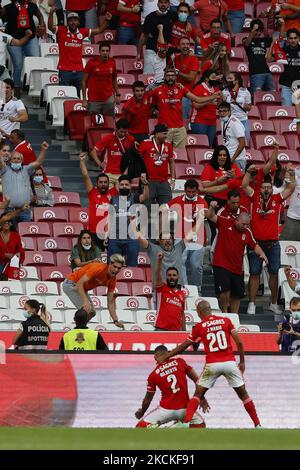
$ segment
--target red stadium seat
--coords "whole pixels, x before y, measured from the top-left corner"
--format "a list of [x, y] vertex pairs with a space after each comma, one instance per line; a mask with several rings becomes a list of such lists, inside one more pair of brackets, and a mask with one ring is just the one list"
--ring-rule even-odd
[[[194, 152], [194, 160], [195, 164], [198, 164], [205, 163], [209, 160], [210, 160], [213, 154], [213, 150], [203, 149], [195, 149]], [[191, 148], [190, 150], [192, 150]]]
[[89, 209], [87, 208], [70, 208], [69, 211], [69, 221], [73, 223], [79, 222], [83, 224], [85, 226], [83, 227], [87, 227], [89, 218]]
[[248, 74], [249, 72], [249, 67], [247, 62], [236, 62], [232, 61], [230, 65], [230, 68], [232, 72], [239, 72], [242, 74]]
[[126, 59], [123, 59], [123, 67], [124, 73], [129, 74], [129, 73], [134, 74], [136, 75], [142, 71], [143, 71], [143, 61], [135, 59], [128, 58], [124, 58]]
[[254, 104], [258, 106], [261, 116], [262, 119], [266, 120], [267, 118], [267, 109], [271, 108], [274, 105], [280, 105], [281, 103], [281, 95], [279, 92], [271, 91], [256, 91], [254, 94]]
[[65, 207], [72, 206], [81, 206], [80, 197], [78, 193], [74, 192], [54, 192], [54, 196], [55, 206], [67, 206]]
[[177, 164], [176, 165], [176, 177], [179, 179], [196, 178], [200, 177], [201, 174], [203, 170], [203, 165], [195, 164], [189, 164], [179, 163]]
[[66, 120], [66, 129], [68, 133], [71, 140], [80, 141], [84, 140], [85, 130], [85, 125], [87, 124], [87, 120], [91, 122], [92, 127], [92, 117], [88, 110], [81, 109], [83, 110], [71, 111], [68, 116]]
[[112, 130], [112, 132], [115, 128], [115, 121], [113, 117], [109, 116], [104, 116], [104, 121], [101, 125], [101, 129], [106, 130]]
[[57, 265], [65, 266], [69, 266], [71, 262], [70, 258], [71, 256], [70, 250], [69, 252], [58, 252], [56, 253], [56, 257]]
[[251, 2], [247, 2], [246, 0], [245, 5], [245, 13], [246, 17], [248, 17], [252, 19], [255, 15], [254, 14], [254, 4], [251, 0]]
[[61, 180], [59, 176], [48, 176], [48, 184], [52, 189], [53, 190], [57, 190], [61, 191], [62, 189], [62, 185]]
[[153, 74], [139, 74], [138, 76], [138, 80], [143, 82], [145, 85], [149, 85], [155, 82]]
[[277, 119], [273, 121], [275, 129], [276, 128], [277, 128], [277, 132], [285, 137], [285, 139], [287, 143], [289, 149], [295, 150], [299, 149], [299, 145], [300, 146], [298, 137], [296, 133], [296, 123], [292, 121], [293, 122], [289, 122], [287, 119], [279, 120], [281, 119]]
[[100, 54], [99, 50], [99, 46], [94, 44], [89, 44], [83, 43], [82, 50], [82, 57], [85, 58], [89, 59], [92, 57], [98, 57]]
[[150, 260], [149, 256], [145, 253], [139, 253], [138, 258], [138, 266], [150, 266]]
[[123, 73], [125, 74], [118, 74], [117, 78], [117, 82], [119, 87], [132, 86], [135, 80], [135, 77], [131, 74], [127, 74]]
[[78, 236], [83, 228], [84, 228], [82, 223], [54, 223], [53, 226], [53, 233], [54, 237], [71, 237]]
[[37, 249], [36, 244], [36, 239], [29, 237], [25, 237], [21, 239], [22, 246], [25, 251], [34, 251]]
[[[299, 152], [295, 150], [280, 150], [278, 154], [278, 160], [283, 163], [286, 163], [291, 162], [297, 164], [299, 164], [300, 163], [300, 159]], [[264, 154], [267, 159], [270, 157], [271, 153], [271, 151], [264, 150]]]
[[256, 149], [261, 150], [265, 149], [269, 149], [270, 145], [272, 145], [274, 141], [274, 139], [278, 142], [280, 150], [281, 149], [286, 149], [287, 145], [285, 140], [283, 136], [276, 134], [272, 135], [270, 134], [266, 134], [264, 135], [260, 134], [253, 137], [253, 141]]
[[262, 2], [258, 2], [258, 4], [256, 6], [256, 17], [258, 18], [261, 14], [263, 12], [269, 8], [270, 6], [270, 2], [268, 1], [260, 1]]
[[175, 163], [177, 166], [177, 162], [189, 162], [187, 152], [185, 148], [177, 148], [175, 149], [174, 150], [174, 155]]
[[123, 296], [131, 296], [132, 294], [132, 292], [131, 283], [127, 282], [118, 282], [116, 286], [115, 293], [116, 295]]
[[264, 156], [260, 150], [251, 149], [247, 149], [249, 150], [246, 150], [246, 159], [251, 161], [256, 164], [265, 164], [265, 160]]
[[265, 133], [272, 134], [276, 134], [273, 123], [271, 121], [257, 120], [249, 120], [251, 135], [252, 139], [253, 137], [262, 133], [267, 134]]
[[152, 284], [148, 282], [149, 283], [141, 282], [135, 282], [133, 283], [132, 284], [132, 295], [135, 296], [143, 296], [152, 297], [153, 293]]
[[245, 61], [245, 56], [244, 49], [240, 47], [233, 47], [231, 51], [230, 63], [237, 62], [241, 62]]
[[261, 117], [259, 109], [256, 105], [252, 105], [252, 106], [249, 112], [248, 113], [248, 119], [250, 120], [255, 119], [261, 119]]
[[68, 220], [68, 212], [66, 208], [52, 207], [54, 208], [36, 207], [33, 211], [33, 217], [34, 221], [38, 222], [47, 221], [51, 221], [53, 222], [58, 221], [67, 222]]
[[112, 43], [116, 41], [117, 34], [117, 30], [110, 30], [108, 29], [103, 32], [94, 36], [94, 42], [95, 44], [99, 44], [102, 41], [108, 41]]
[[20, 222], [18, 225], [18, 230], [21, 237], [35, 237], [48, 236], [52, 234], [52, 231], [49, 224], [44, 222]]
[[125, 102], [129, 100], [129, 99], [133, 97], [133, 92], [131, 87], [123, 87], [122, 89], [121, 87], [119, 91], [121, 95], [120, 97], [120, 101], [122, 102]]
[[54, 267], [43, 267], [40, 269], [41, 275], [41, 280], [44, 281], [58, 281], [56, 280], [62, 281], [72, 272], [70, 267], [66, 266], [59, 266], [59, 265]]
[[151, 282], [152, 284], [152, 272], [151, 267], [146, 267], [145, 274], [146, 278], [146, 282]]
[[25, 255], [24, 266], [35, 266], [39, 267], [46, 266], [55, 266], [56, 264], [54, 255], [52, 252], [42, 251], [40, 251], [35, 252], [25, 252]]
[[247, 33], [241, 32], [243, 33], [238, 33], [234, 35], [235, 41], [235, 47], [243, 47], [243, 41], [242, 43], [243, 38], [247, 37]]
[[295, 111], [295, 107], [291, 106], [271, 106], [266, 109], [266, 118], [269, 120], [275, 121], [280, 119], [281, 120], [287, 120], [292, 121], [290, 120], [296, 117]]
[[80, 110], [84, 109], [82, 105], [82, 100], [80, 99], [68, 99], [63, 103], [64, 111], [64, 116], [65, 120], [66, 120], [71, 112]]
[[186, 147], [187, 149], [190, 148], [194, 149], [199, 148], [210, 148], [210, 147], [207, 135], [199, 134], [188, 134], [187, 136]]
[[145, 281], [145, 272], [144, 268], [134, 267], [124, 267], [126, 268], [122, 268], [122, 269], [117, 276], [117, 280], [120, 281], [134, 282], [137, 281]]
[[111, 57], [116, 58], [136, 58], [137, 54], [137, 50], [136, 46], [132, 45], [113, 45], [115, 44], [111, 45]]
[[72, 248], [72, 246], [69, 239], [65, 238], [47, 237], [42, 237], [37, 239], [37, 249], [40, 251], [54, 251], [52, 252], [65, 251], [69, 252]]
[[150, 135], [152, 133], [153, 133], [155, 125], [156, 125], [158, 121], [157, 118], [152, 118], [148, 120], [149, 128]]
[[89, 151], [93, 149], [97, 142], [99, 142], [103, 136], [111, 133], [111, 131], [107, 130], [102, 130], [102, 129], [98, 127], [96, 128], [91, 128], [87, 130], [86, 134], [86, 138]]

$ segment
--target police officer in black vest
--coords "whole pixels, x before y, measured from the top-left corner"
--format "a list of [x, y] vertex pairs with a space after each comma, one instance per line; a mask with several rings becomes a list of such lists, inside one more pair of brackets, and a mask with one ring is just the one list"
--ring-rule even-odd
[[48, 338], [50, 331], [50, 324], [48, 320], [45, 305], [35, 300], [31, 299], [25, 303], [23, 313], [26, 320], [21, 323], [15, 337], [13, 342], [15, 349], [22, 350], [47, 350]]

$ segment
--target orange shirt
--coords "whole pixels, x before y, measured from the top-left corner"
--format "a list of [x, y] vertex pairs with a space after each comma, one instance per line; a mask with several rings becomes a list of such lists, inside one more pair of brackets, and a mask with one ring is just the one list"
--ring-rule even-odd
[[109, 292], [114, 292], [116, 285], [116, 277], [108, 277], [108, 265], [100, 262], [95, 262], [82, 267], [66, 277], [68, 279], [76, 283], [86, 274], [89, 279], [89, 281], [84, 284], [84, 290], [87, 291], [91, 290], [99, 286], [107, 286]]
[[[288, 29], [295, 28], [299, 30], [300, 28], [300, 18], [298, 15], [298, 18], [292, 19], [285, 19], [285, 30], [287, 31]], [[287, 15], [292, 15], [298, 12], [295, 11], [290, 9], [281, 9], [280, 13], [282, 16]], [[288, 4], [293, 5], [299, 7], [300, 7], [300, 0], [290, 0], [285, 2]], [[277, 4], [283, 3], [283, 1], [273, 0], [272, 1], [272, 6], [274, 6]]]

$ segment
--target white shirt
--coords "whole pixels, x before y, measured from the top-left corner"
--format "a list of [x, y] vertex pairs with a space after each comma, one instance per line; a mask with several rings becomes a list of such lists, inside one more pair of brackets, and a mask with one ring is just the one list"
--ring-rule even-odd
[[9, 121], [9, 117], [18, 117], [18, 112], [22, 110], [26, 110], [26, 109], [22, 101], [15, 98], [13, 98], [6, 103], [0, 103], [0, 126], [6, 133], [10, 134], [15, 129], [20, 129], [20, 122], [13, 122]]
[[296, 185], [295, 191], [293, 193], [291, 197], [290, 202], [289, 208], [287, 214], [288, 217], [292, 219], [300, 220], [300, 167], [299, 167], [295, 169]]
[[13, 37], [0, 31], [0, 63], [1, 65], [5, 65], [6, 61], [6, 51], [7, 45], [10, 45], [12, 40], [13, 40]]
[[[242, 123], [235, 116], [231, 116], [229, 120], [225, 123], [221, 121], [221, 128], [223, 140], [224, 145], [227, 147], [231, 158], [233, 156], [239, 144], [238, 138], [245, 137], [245, 129]], [[246, 160], [246, 153], [245, 147], [235, 160]]]
[[143, 24], [147, 15], [157, 10], [158, 10], [157, 1], [158, 0], [144, 0], [143, 5], [143, 11], [141, 14], [141, 24]]
[[[225, 88], [222, 92], [227, 102], [231, 104], [231, 111], [233, 116], [234, 116], [241, 121], [244, 121], [248, 119], [248, 117], [247, 112], [243, 111], [242, 111], [240, 107], [233, 103], [231, 95], [229, 90]], [[236, 97], [236, 103], [240, 105], [242, 108], [246, 104], [251, 104], [251, 95], [249, 91], [245, 88], [239, 88], [238, 93]]]

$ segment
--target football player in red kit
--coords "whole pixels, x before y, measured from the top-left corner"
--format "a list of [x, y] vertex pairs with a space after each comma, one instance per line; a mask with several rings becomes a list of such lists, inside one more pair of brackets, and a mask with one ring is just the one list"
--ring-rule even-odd
[[[223, 375], [242, 401], [245, 408], [252, 420], [255, 427], [261, 427], [259, 419], [256, 412], [255, 406], [246, 389], [242, 374], [245, 372], [245, 365], [243, 345], [239, 336], [229, 318], [213, 315], [208, 301], [200, 301], [197, 306], [197, 312], [201, 322], [196, 324], [188, 338], [180, 345], [168, 353], [161, 356], [161, 361], [168, 361], [172, 357], [181, 353], [190, 346], [196, 343], [203, 342], [206, 359], [206, 362], [202, 373], [197, 383], [194, 397], [189, 401], [184, 422], [189, 424], [197, 409], [207, 390], [213, 387], [218, 377]], [[232, 349], [231, 342], [231, 336], [236, 343], [240, 357], [240, 363], [237, 365]]]
[[[170, 361], [169, 360], [161, 362], [161, 358], [162, 354], [166, 354], [167, 349], [164, 345], [160, 345], [155, 350], [155, 359], [158, 364], [148, 378], [147, 387], [147, 391], [141, 406], [135, 414], [136, 418], [141, 419], [137, 424], [136, 427], [150, 427], [159, 426], [174, 420], [181, 422], [183, 421], [186, 413], [186, 407], [189, 402], [187, 376], [196, 384], [198, 377], [197, 373], [181, 358], [175, 358]], [[159, 407], [150, 412], [143, 420], [142, 418], [149, 407], [156, 391], [157, 386], [160, 390], [162, 395]], [[205, 428], [205, 423], [201, 415], [196, 410], [189, 423], [189, 428]], [[209, 411], [209, 405], [204, 398], [201, 402], [201, 406], [204, 412]]]

